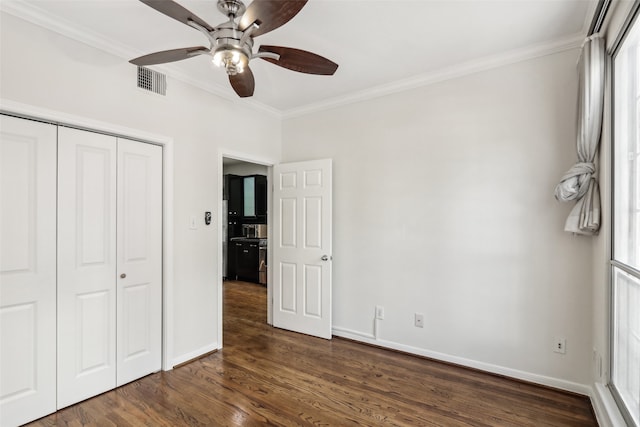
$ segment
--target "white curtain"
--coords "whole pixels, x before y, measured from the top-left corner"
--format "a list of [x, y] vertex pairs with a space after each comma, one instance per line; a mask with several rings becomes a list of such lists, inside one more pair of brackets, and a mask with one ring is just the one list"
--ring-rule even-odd
[[583, 45], [580, 59], [578, 64], [579, 76], [577, 145], [578, 162], [567, 171], [555, 189], [555, 196], [557, 200], [564, 201], [576, 200], [576, 204], [570, 213], [565, 224], [565, 231], [581, 234], [592, 235], [597, 234], [600, 226], [600, 196], [598, 184], [595, 177], [596, 167], [594, 161], [599, 146], [601, 134], [604, 98], [605, 80], [605, 46], [604, 39], [598, 35], [593, 35], [587, 39]]

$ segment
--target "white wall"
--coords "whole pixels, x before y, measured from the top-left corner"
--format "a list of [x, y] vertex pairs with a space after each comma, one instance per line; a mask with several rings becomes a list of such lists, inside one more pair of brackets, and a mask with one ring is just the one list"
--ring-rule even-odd
[[[136, 68], [124, 59], [113, 56], [3, 13], [1, 17], [0, 34], [0, 98], [172, 138], [174, 142], [174, 326], [175, 330], [173, 359], [178, 362], [218, 346], [218, 314], [217, 227], [200, 225], [197, 230], [188, 230], [188, 224], [191, 214], [202, 220], [206, 211], [213, 211], [215, 219], [218, 202], [218, 151], [223, 150], [251, 154], [257, 157], [279, 159], [281, 130], [279, 118], [243, 106], [241, 101], [228, 101], [169, 78], [167, 96], [162, 97], [136, 88]], [[233, 142], [228, 139], [226, 128], [242, 126], [243, 133], [234, 132]]]
[[[564, 221], [572, 205], [556, 203], [552, 193], [557, 180], [576, 161], [575, 138], [578, 50], [572, 50], [385, 97], [285, 120], [283, 126], [282, 161], [334, 158], [334, 189], [333, 320], [337, 334], [454, 361], [584, 393], [589, 392], [592, 330], [591, 239], [563, 233]], [[375, 304], [385, 306], [385, 319], [379, 322], [379, 340], [372, 339]], [[552, 352], [554, 335], [567, 338], [567, 355]], [[413, 327], [414, 312], [425, 314], [425, 329]]]

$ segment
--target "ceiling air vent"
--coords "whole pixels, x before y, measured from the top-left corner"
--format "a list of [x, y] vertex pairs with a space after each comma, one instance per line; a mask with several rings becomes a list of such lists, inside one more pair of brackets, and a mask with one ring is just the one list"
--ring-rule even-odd
[[138, 66], [137, 83], [137, 87], [162, 95], [166, 95], [166, 75], [152, 70], [144, 67]]

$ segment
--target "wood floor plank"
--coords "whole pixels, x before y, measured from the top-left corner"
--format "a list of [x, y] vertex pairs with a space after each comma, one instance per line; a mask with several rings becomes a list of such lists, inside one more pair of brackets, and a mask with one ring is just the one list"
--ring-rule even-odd
[[249, 426], [257, 425], [359, 426], [597, 426], [588, 398], [461, 367], [365, 345], [342, 339], [324, 340], [266, 326], [266, 288], [255, 284], [227, 281], [224, 290], [224, 349], [170, 371], [157, 373], [63, 410], [30, 424], [34, 426]]

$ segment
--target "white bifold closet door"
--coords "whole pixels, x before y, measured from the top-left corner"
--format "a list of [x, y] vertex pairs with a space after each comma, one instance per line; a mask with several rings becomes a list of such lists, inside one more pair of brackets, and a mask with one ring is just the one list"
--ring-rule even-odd
[[117, 267], [117, 350], [116, 354], [117, 372], [116, 384], [119, 386], [161, 369], [162, 303], [162, 147], [131, 141], [119, 138], [118, 143]]
[[0, 426], [16, 426], [54, 412], [56, 407], [56, 126], [2, 115], [0, 121]]
[[57, 407], [62, 408], [161, 369], [161, 327], [162, 151], [160, 147], [60, 126], [58, 154], [58, 298]]

